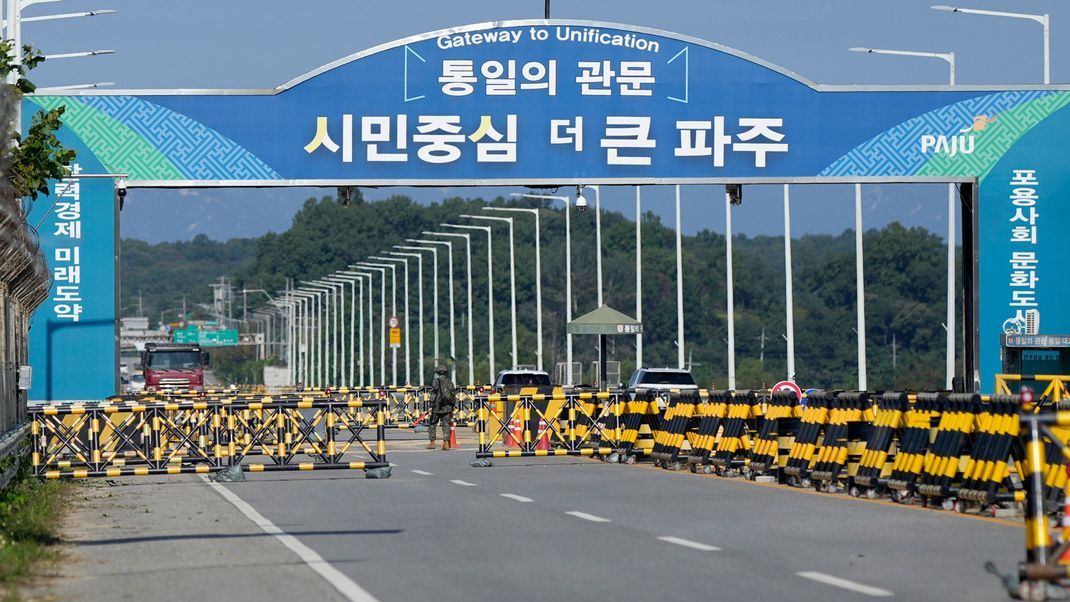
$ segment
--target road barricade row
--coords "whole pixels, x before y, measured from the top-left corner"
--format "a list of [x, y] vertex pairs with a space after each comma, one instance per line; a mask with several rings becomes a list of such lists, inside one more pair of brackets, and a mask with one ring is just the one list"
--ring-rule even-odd
[[35, 476], [50, 478], [228, 472], [232, 473], [297, 470], [362, 469], [373, 479], [389, 476], [385, 431], [387, 401], [357, 399], [350, 395], [289, 395], [236, 399], [232, 398], [160, 401], [110, 400], [101, 403], [34, 406], [29, 409], [32, 446], [31, 461]]
[[[477, 466], [487, 459], [563, 455], [589, 455], [629, 463], [649, 456], [657, 467], [755, 479], [760, 476], [791, 485], [872, 498], [888, 495], [896, 502], [925, 504], [963, 511], [974, 508], [992, 512], [1021, 501], [1025, 495], [1017, 479], [1024, 451], [1017, 442], [1019, 397], [937, 393], [816, 391], [799, 400], [794, 391], [566, 391], [559, 395], [479, 395]], [[1059, 467], [1045, 469], [1045, 492], [1049, 505], [1059, 503], [1066, 477], [1060, 450], [1049, 447], [1044, 453]]]

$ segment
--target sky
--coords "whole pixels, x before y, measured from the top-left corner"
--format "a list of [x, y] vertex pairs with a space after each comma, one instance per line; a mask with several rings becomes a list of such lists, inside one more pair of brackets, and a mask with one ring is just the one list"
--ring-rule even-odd
[[[69, 0], [30, 7], [23, 16], [113, 8], [120, 12], [99, 17], [25, 23], [22, 37], [46, 54], [112, 48], [114, 55], [47, 61], [32, 76], [39, 86], [115, 81], [115, 88], [271, 88], [341, 57], [392, 40], [442, 28], [496, 20], [542, 17], [543, 0], [396, 0], [376, 3], [353, 0], [182, 0]], [[619, 22], [673, 31], [723, 44], [784, 67], [820, 84], [944, 84], [948, 78], [947, 64], [941, 60], [849, 53], [846, 48], [857, 46], [956, 53], [958, 84], [1040, 83], [1043, 79], [1041, 25], [1031, 21], [939, 12], [929, 9], [932, 0], [663, 0], [656, 2], [609, 0], [555, 0], [551, 17]], [[217, 240], [285, 230], [306, 198], [334, 192], [330, 189], [133, 190], [121, 217], [122, 235], [154, 242], [189, 239], [202, 232]], [[947, 228], [947, 187], [943, 185], [877, 185], [863, 187], [863, 222], [868, 229], [896, 221], [945, 233]], [[837, 233], [853, 226], [854, 186], [793, 186], [792, 234]], [[1070, 81], [1070, 37], [1070, 2], [1063, 0], [970, 0], [961, 6], [1051, 15], [1052, 82]], [[732, 215], [734, 231], [750, 235], [782, 233], [782, 186], [747, 186], [744, 205]], [[708, 187], [686, 187], [682, 192], [682, 221], [687, 234], [705, 228], [724, 232], [723, 191]], [[372, 200], [402, 193], [428, 203], [448, 196], [491, 197], [507, 194], [515, 189], [434, 188], [365, 190], [365, 197]], [[674, 220], [674, 189], [668, 186], [643, 188], [644, 208], [657, 212], [667, 224]], [[603, 189], [603, 208], [634, 215], [634, 192], [629, 186]]]

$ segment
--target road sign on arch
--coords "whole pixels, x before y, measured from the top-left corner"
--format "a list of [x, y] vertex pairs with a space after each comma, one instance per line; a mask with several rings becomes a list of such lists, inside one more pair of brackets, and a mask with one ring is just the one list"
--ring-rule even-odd
[[[79, 161], [101, 172], [128, 174], [128, 187], [405, 185], [642, 184], [745, 182], [980, 182], [980, 195], [964, 198], [964, 227], [979, 258], [970, 310], [961, 322], [980, 362], [980, 381], [986, 384], [999, 365], [999, 339], [1003, 323], [1032, 308], [1043, 314], [1045, 330], [1070, 332], [1070, 312], [1060, 300], [1070, 295], [1070, 280], [1057, 277], [1067, 266], [1054, 233], [1070, 225], [1070, 204], [1054, 201], [1070, 194], [1070, 175], [1058, 164], [1070, 146], [1070, 86], [831, 86], [817, 84], [783, 68], [730, 48], [679, 34], [629, 25], [563, 20], [527, 20], [479, 24], [416, 35], [353, 54], [269, 90], [91, 90], [23, 98], [26, 119], [39, 108], [67, 107], [60, 140], [79, 149]], [[90, 361], [74, 347], [70, 353], [48, 350], [52, 369], [36, 363], [34, 399], [64, 399], [54, 386], [43, 398], [36, 384], [64, 380], [91, 398], [113, 393], [115, 365], [111, 357]], [[57, 317], [52, 300], [34, 319], [33, 346], [48, 348], [52, 331], [87, 332], [88, 325]], [[82, 271], [114, 261], [114, 236], [102, 236], [81, 250]], [[115, 310], [97, 312], [95, 338], [113, 345]], [[115, 203], [109, 190], [106, 198], [82, 200], [82, 206], [110, 212]], [[44, 246], [64, 243], [42, 232]], [[115, 302], [114, 291], [96, 298]]]

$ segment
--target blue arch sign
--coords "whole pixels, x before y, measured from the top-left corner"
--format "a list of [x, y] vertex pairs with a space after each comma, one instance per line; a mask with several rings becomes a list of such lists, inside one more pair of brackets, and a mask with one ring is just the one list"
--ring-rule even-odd
[[[1058, 168], [1070, 137], [1070, 88], [1063, 86], [977, 87], [825, 86], [736, 50], [679, 34], [623, 25], [580, 21], [532, 20], [481, 24], [422, 34], [351, 55], [270, 90], [103, 90], [25, 97], [25, 112], [65, 105], [67, 122], [61, 136], [94, 171], [125, 174], [131, 187], [342, 185], [627, 184], [750, 182], [953, 182], [979, 184], [980, 196], [968, 197], [979, 262], [976, 293], [965, 320], [979, 365], [974, 375], [985, 387], [999, 367], [999, 335], [1043, 314], [1043, 331], [1070, 332], [1070, 316], [1058, 303], [1068, 287], [1056, 276], [1066, 263], [1056, 247], [1055, 231], [1070, 221], [1060, 197], [1070, 190], [1070, 170]], [[36, 339], [58, 315], [52, 300], [34, 318], [35, 347], [65, 371], [36, 366], [34, 399], [94, 398], [114, 391], [114, 364], [79, 372], [61, 359], [65, 339]], [[100, 325], [115, 321], [114, 266], [114, 233], [110, 212], [80, 248], [85, 291], [100, 302], [80, 314]], [[91, 209], [103, 215], [114, 207], [110, 191]], [[70, 243], [42, 232], [45, 247]]]

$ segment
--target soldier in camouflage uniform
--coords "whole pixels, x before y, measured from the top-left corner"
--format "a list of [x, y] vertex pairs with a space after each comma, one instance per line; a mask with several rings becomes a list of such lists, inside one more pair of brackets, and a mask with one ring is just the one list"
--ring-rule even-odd
[[439, 365], [436, 369], [436, 375], [432, 384], [430, 415], [428, 425], [429, 441], [427, 449], [434, 449], [436, 438], [436, 423], [441, 425], [443, 439], [442, 450], [450, 450], [450, 426], [452, 422], [455, 403], [455, 386], [449, 379], [447, 375], [447, 369], [445, 365]]

